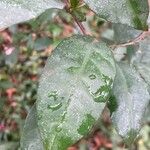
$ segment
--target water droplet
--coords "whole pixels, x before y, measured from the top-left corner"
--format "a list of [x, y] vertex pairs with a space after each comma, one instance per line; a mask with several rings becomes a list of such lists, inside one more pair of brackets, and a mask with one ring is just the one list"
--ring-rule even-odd
[[55, 105], [48, 105], [47, 108], [53, 110], [51, 111], [55, 111], [61, 108], [62, 107], [62, 103], [59, 103]]
[[89, 78], [92, 80], [96, 79], [96, 75], [92, 74], [88, 76], [90, 77]]
[[49, 98], [55, 101], [58, 99], [58, 95], [57, 91], [53, 91], [49, 93], [48, 96]]
[[64, 111], [62, 115], [61, 114], [62, 120], [63, 122], [65, 119], [65, 117], [67, 113], [67, 111]]
[[58, 125], [55, 129], [55, 131], [59, 133], [60, 132], [62, 131], [62, 125]]
[[68, 68], [67, 67], [67, 71], [70, 73], [76, 73], [79, 69], [79, 67], [76, 67], [72, 66]]
[[42, 118], [42, 115], [38, 115], [37, 118], [39, 120], [43, 119]]

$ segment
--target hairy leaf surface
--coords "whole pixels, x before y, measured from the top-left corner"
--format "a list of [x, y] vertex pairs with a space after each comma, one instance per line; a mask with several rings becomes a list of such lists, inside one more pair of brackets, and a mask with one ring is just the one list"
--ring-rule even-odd
[[136, 137], [138, 132], [141, 127], [143, 116], [147, 107], [148, 107], [150, 96], [147, 89], [147, 86], [143, 80], [137, 73], [136, 71], [126, 64], [122, 64], [120, 63], [117, 67], [116, 77], [114, 82], [113, 93], [115, 98], [117, 102], [117, 107], [116, 111], [112, 114], [113, 121], [119, 134], [124, 138], [127, 143], [128, 144], [132, 143], [135, 138]]
[[109, 28], [104, 32], [103, 31], [102, 37], [111, 41], [113, 42], [111, 43], [118, 44], [125, 43], [130, 41], [134, 39], [139, 36], [142, 32], [142, 31], [134, 29], [135, 28], [125, 25], [116, 23], [112, 23], [111, 27]]
[[21, 146], [22, 150], [44, 150], [43, 147], [42, 141], [40, 135], [37, 123], [36, 105], [34, 105], [31, 109], [27, 117], [23, 131], [21, 139]]
[[84, 0], [89, 6], [94, 11], [103, 18], [114, 23], [119, 23], [126, 24], [135, 28], [145, 30], [147, 27], [147, 20], [149, 11], [148, 10], [148, 5], [147, 0]]
[[60, 9], [64, 7], [64, 4], [61, 3], [60, 0], [25, 0], [1, 0], [0, 3], [0, 28], [4, 28], [9, 26], [20, 22], [26, 21], [28, 20], [36, 17], [47, 9], [52, 8], [60, 8]]
[[95, 42], [93, 38], [86, 36], [77, 35], [63, 41], [54, 51], [52, 55], [48, 60], [42, 76], [40, 82], [38, 93], [37, 112], [38, 110], [38, 122], [40, 130], [44, 143], [45, 149], [50, 150], [64, 150], [82, 137], [87, 135], [92, 127], [99, 117], [102, 111], [109, 96], [110, 91], [112, 87], [113, 82], [115, 75], [115, 67], [114, 60], [111, 53], [110, 49], [103, 42], [99, 43]]
[[132, 62], [136, 68], [137, 70], [145, 81], [149, 86], [149, 93], [150, 91], [150, 37], [148, 37], [139, 43], [139, 47], [136, 53], [135, 57], [133, 57]]

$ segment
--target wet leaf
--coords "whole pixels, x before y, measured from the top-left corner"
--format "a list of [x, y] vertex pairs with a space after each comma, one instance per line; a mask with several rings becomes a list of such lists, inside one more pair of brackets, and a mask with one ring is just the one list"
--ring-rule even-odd
[[149, 93], [150, 91], [150, 37], [148, 37], [139, 43], [139, 47], [137, 51], [135, 56], [132, 58], [132, 62], [135, 67], [142, 77], [146, 82], [149, 86]]
[[38, 93], [37, 112], [38, 110], [38, 123], [42, 137], [44, 143], [45, 149], [52, 150], [64, 150], [82, 137], [87, 135], [91, 129], [93, 125], [99, 117], [104, 107], [109, 95], [111, 89], [115, 74], [115, 66], [113, 58], [110, 50], [104, 42], [98, 43], [94, 42], [93, 38], [86, 36], [77, 35], [63, 41], [54, 51], [51, 56], [48, 60], [42, 76], [40, 82]]
[[19, 145], [19, 143], [17, 142], [4, 142], [6, 143], [1, 143], [0, 145], [0, 149], [3, 150], [14, 150], [18, 149]]
[[57, 8], [62, 9], [64, 6], [64, 4], [59, 1], [61, 0], [43, 0], [45, 1], [37, 0], [31, 0], [33, 1], [27, 0], [1, 0], [0, 3], [0, 28], [4, 28], [17, 23], [29, 20], [36, 17], [46, 10], [50, 8]]
[[95, 11], [98, 15], [107, 20], [111, 22], [116, 23], [126, 24], [130, 26], [134, 27], [138, 29], [146, 30], [147, 28], [147, 20], [149, 11], [148, 10], [148, 5], [147, 0], [126, 0], [98, 0], [100, 1], [94, 0], [84, 0], [89, 6], [91, 9]]
[[146, 110], [146, 112], [144, 116], [143, 121], [145, 123], [149, 123], [150, 121], [150, 102]]
[[130, 41], [134, 39], [139, 36], [142, 32], [142, 31], [134, 29], [135, 28], [125, 25], [116, 23], [112, 23], [111, 27], [106, 30], [102, 35], [102, 37], [111, 41], [113, 42], [111, 43], [118, 44], [125, 43]]
[[114, 82], [113, 93], [118, 105], [117, 109], [112, 115], [113, 121], [119, 134], [124, 138], [126, 143], [129, 144], [133, 142], [137, 135], [139, 130], [140, 130], [143, 116], [146, 109], [148, 107], [150, 96], [147, 89], [147, 86], [143, 80], [137, 73], [136, 71], [126, 64], [120, 63], [117, 67], [117, 74]]
[[35, 103], [34, 105], [31, 109], [27, 117], [23, 131], [21, 139], [21, 148], [24, 150], [28, 149], [31, 150], [44, 150], [43, 147], [42, 142], [39, 131], [37, 123], [36, 107]]

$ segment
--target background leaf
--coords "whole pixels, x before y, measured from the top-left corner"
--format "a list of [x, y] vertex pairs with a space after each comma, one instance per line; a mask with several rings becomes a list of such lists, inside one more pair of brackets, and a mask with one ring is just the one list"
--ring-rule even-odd
[[132, 62], [135, 67], [142, 77], [146, 82], [149, 86], [149, 93], [150, 91], [150, 37], [147, 37], [147, 38], [140, 42], [139, 45], [138, 50], [137, 48], [136, 55], [132, 58]]
[[19, 143], [17, 142], [8, 142], [4, 143], [1, 143], [0, 145], [0, 149], [3, 150], [14, 150], [18, 149], [19, 145]]
[[64, 6], [60, 0], [43, 0], [45, 1], [37, 0], [31, 0], [33, 1], [27, 0], [1, 0], [0, 3], [0, 28], [4, 28], [17, 23], [29, 20], [30, 19], [37, 17], [39, 15], [47, 9], [52, 8], [57, 8], [62, 9]]
[[70, 0], [71, 6], [73, 9], [77, 7], [80, 1], [81, 0]]
[[43, 147], [42, 141], [40, 135], [37, 124], [36, 106], [35, 103], [34, 105], [31, 109], [26, 119], [25, 125], [22, 133], [21, 142], [21, 148], [24, 150], [28, 149], [31, 150], [44, 150]]
[[40, 51], [38, 50], [43, 50], [47, 48], [51, 43], [52, 45], [52, 39], [48, 38], [49, 37], [45, 37], [43, 38], [38, 38], [35, 42], [33, 47], [35, 48], [33, 49]]
[[40, 84], [38, 91], [38, 100], [37, 104], [38, 118], [39, 118], [38, 122], [43, 141], [44, 141], [45, 149], [54, 150], [64, 150], [82, 137], [87, 135], [94, 124], [99, 117], [102, 111], [109, 96], [115, 74], [115, 66], [113, 58], [110, 50], [105, 43], [96, 43], [93, 38], [84, 36], [77, 35], [67, 39], [62, 42], [54, 51], [52, 55], [48, 60], [41, 79]]
[[148, 16], [148, 5], [147, 0], [126, 0], [98, 0], [100, 1], [94, 0], [84, 0], [89, 6], [91, 9], [95, 11], [98, 15], [107, 20], [111, 22], [116, 23], [126, 24], [130, 26], [134, 27], [138, 29], [143, 29], [143, 30], [147, 29], [147, 25], [146, 24]]
[[150, 122], [150, 103], [148, 107], [147, 106], [146, 112], [144, 116], [143, 122], [145, 123]]
[[113, 121], [119, 134], [124, 138], [127, 143], [127, 144], [131, 144], [137, 135], [138, 132], [141, 127], [142, 119], [145, 111], [148, 106], [150, 98], [150, 96], [147, 90], [147, 87], [145, 83], [141, 77], [136, 73], [136, 71], [126, 64], [120, 63], [117, 67], [117, 74], [114, 82], [113, 93], [118, 105], [117, 109], [112, 115]]
[[134, 29], [134, 28], [129, 26], [117, 23], [112, 23], [110, 27], [111, 28], [108, 28], [104, 33], [103, 31], [102, 37], [111, 41], [112, 43], [117, 44], [125, 43], [130, 41], [134, 39], [139, 36], [142, 32], [142, 31]]

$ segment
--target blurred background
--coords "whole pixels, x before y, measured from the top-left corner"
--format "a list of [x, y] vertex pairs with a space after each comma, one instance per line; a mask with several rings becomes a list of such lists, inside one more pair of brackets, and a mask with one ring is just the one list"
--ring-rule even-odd
[[[0, 32], [0, 150], [19, 150], [19, 142], [25, 119], [30, 109], [33, 105], [36, 100], [37, 96], [37, 91], [39, 78], [41, 74], [47, 58], [58, 44], [65, 38], [80, 32], [80, 30], [75, 23], [71, 16], [64, 11], [60, 11], [53, 9], [55, 10], [48, 10], [36, 19], [34, 19], [28, 22], [12, 26]], [[92, 147], [91, 150], [109, 150], [113, 149], [115, 150], [128, 149], [124, 144], [122, 140], [116, 133], [110, 120], [108, 118], [110, 117], [104, 117], [101, 125], [101, 129], [94, 134], [91, 138], [87, 140], [83, 140], [82, 144], [78, 147], [83, 150], [90, 149], [87, 147]], [[105, 28], [103, 20], [97, 17], [85, 7], [76, 12], [76, 16], [79, 20], [83, 21], [87, 20], [83, 24], [87, 31], [94, 35], [98, 39], [101, 37], [101, 33]], [[143, 125], [143, 127], [138, 138], [135, 142], [132, 149], [139, 150], [150, 150], [150, 120], [147, 120]], [[73, 147], [69, 150], [74, 150], [77, 148]], [[111, 35], [111, 32], [107, 33]]]

